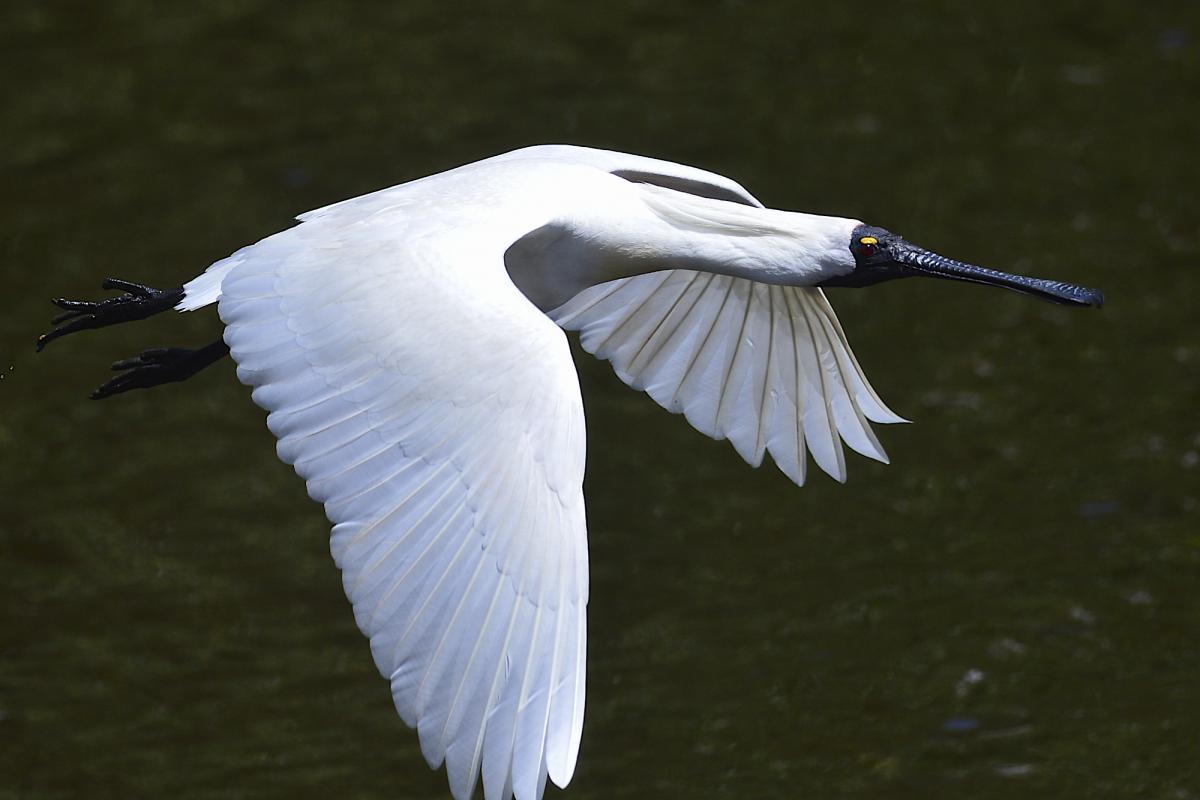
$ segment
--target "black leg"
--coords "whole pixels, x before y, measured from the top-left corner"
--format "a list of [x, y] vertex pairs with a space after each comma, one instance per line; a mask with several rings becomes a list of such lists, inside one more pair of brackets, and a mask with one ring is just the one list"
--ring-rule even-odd
[[36, 347], [39, 352], [51, 341], [72, 333], [145, 318], [172, 308], [184, 297], [183, 286], [162, 290], [109, 277], [103, 283], [103, 288], [121, 290], [126, 292], [120, 296], [97, 302], [68, 300], [59, 298], [52, 302], [64, 311], [53, 318], [51, 324], [57, 327], [37, 339]]
[[185, 380], [229, 353], [229, 348], [222, 339], [195, 350], [181, 348], [161, 348], [149, 349], [132, 358], [115, 362], [111, 368], [122, 373], [98, 388], [91, 395], [92, 399], [102, 399], [134, 389], [148, 388], [166, 383]]

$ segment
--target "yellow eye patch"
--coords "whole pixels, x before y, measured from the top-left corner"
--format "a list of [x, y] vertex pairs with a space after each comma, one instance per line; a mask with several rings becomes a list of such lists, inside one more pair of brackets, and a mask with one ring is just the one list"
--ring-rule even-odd
[[860, 238], [860, 244], [867, 245], [874, 245], [879, 243], [876, 237], [868, 236]]

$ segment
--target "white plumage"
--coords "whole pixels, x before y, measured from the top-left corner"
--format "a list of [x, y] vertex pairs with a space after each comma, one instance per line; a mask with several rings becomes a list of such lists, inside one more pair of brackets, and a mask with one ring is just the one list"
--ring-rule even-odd
[[817, 282], [855, 267], [846, 245], [858, 221], [767, 210], [733, 181], [692, 168], [616, 153], [569, 147], [532, 147], [307, 213], [300, 224], [238, 252], [187, 284], [181, 311], [217, 302], [230, 351], [276, 437], [280, 458], [293, 465], [333, 523], [332, 551], [354, 611], [404, 721], [418, 729], [423, 753], [433, 767], [445, 761], [451, 789], [459, 800], [469, 797], [481, 776], [487, 800], [540, 798], [547, 775], [562, 787], [573, 775], [583, 722], [588, 573], [583, 495], [584, 423], [579, 387], [562, 327], [580, 331], [583, 348], [611, 362], [621, 378], [713, 438], [728, 438], [747, 461], [758, 466], [767, 451], [792, 481], [803, 483], [807, 450], [823, 470], [844, 481], [843, 441], [868, 457], [887, 460], [868, 422], [899, 422], [868, 385]]

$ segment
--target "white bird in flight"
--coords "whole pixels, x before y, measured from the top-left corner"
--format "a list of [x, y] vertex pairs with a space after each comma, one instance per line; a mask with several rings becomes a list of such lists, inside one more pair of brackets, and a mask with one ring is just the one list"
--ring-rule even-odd
[[861, 221], [765, 208], [737, 182], [700, 169], [622, 153], [569, 146], [533, 146], [311, 211], [296, 225], [220, 260], [184, 286], [163, 290], [111, 279], [104, 285], [126, 293], [102, 302], [55, 300], [63, 310], [37, 347], [68, 333], [146, 317], [170, 308], [188, 312], [216, 303], [224, 338], [198, 350], [160, 347], [113, 365], [120, 374], [92, 394], [96, 398], [186, 378], [228, 353], [278, 439], [278, 455], [296, 469], [333, 524], [331, 548], [357, 619], [404, 722], [418, 730], [422, 752], [433, 769], [445, 762], [451, 793], [467, 800], [481, 777], [486, 800], [540, 798], [547, 778], [564, 787], [574, 772], [583, 724], [588, 568], [583, 491], [585, 428], [579, 384], [563, 329], [579, 331], [583, 349], [611, 362], [620, 378], [714, 439], [729, 439], [743, 459], [758, 467], [766, 452], [797, 485], [806, 479], [806, 450], [820, 468], [842, 482], [847, 472], [841, 443], [870, 458], [888, 460], [869, 423], [900, 422], [870, 387], [820, 286], [859, 286], [916, 274], [996, 285], [1064, 304], [1100, 306], [1102, 294], [1084, 287], [992, 271], [944, 258]]

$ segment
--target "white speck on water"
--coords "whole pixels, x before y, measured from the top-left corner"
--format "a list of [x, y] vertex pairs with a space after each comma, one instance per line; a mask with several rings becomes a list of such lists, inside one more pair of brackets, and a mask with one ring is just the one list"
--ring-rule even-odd
[[955, 692], [958, 697], [966, 697], [972, 690], [976, 686], [982, 682], [986, 676], [985, 672], [976, 668], [971, 668], [966, 671], [958, 681], [955, 687]]
[[999, 658], [1017, 656], [1023, 655], [1027, 649], [1025, 645], [1018, 641], [1010, 637], [1005, 637], [991, 643], [988, 648], [988, 655], [993, 658]]
[[994, 729], [982, 732], [979, 737], [981, 740], [991, 740], [1017, 738], [1031, 734], [1034, 729], [1034, 725], [1027, 723], [1002, 728]]
[[1143, 589], [1139, 589], [1128, 595], [1127, 600], [1132, 605], [1146, 606], [1154, 604], [1154, 599], [1150, 592]]
[[1006, 765], [1000, 765], [995, 768], [995, 772], [998, 776], [1011, 778], [1018, 777], [1024, 777], [1033, 773], [1034, 769], [1033, 764], [1008, 764]]
[[1096, 618], [1093, 613], [1079, 605], [1074, 605], [1069, 610], [1069, 617], [1073, 620], [1087, 626], [1091, 626], [1095, 624]]

